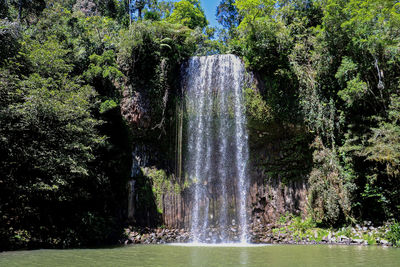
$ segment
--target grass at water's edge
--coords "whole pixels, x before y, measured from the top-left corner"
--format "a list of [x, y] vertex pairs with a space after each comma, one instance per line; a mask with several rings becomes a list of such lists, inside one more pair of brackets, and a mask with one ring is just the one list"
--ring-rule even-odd
[[289, 214], [280, 217], [277, 225], [272, 228], [272, 241], [279, 243], [283, 241], [284, 243], [329, 244], [368, 245], [400, 246], [400, 223], [396, 222], [386, 223], [381, 226], [375, 227], [369, 222], [364, 222], [364, 225], [345, 226], [337, 229], [331, 228], [326, 228], [318, 227], [316, 223], [310, 218], [303, 219]]

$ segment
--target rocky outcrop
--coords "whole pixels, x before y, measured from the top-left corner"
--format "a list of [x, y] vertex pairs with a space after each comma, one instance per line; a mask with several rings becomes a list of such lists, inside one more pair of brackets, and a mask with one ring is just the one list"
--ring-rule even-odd
[[185, 243], [190, 241], [191, 237], [189, 232], [183, 229], [176, 229], [170, 228], [172, 229], [158, 228], [125, 228], [125, 236], [127, 237], [120, 242], [125, 245], [130, 244], [156, 244], [175, 243], [179, 242], [180, 243]]
[[[264, 225], [274, 223], [283, 215], [287, 213], [303, 216], [307, 215], [307, 200], [308, 193], [307, 176], [311, 168], [311, 153], [309, 149], [307, 137], [300, 128], [283, 129], [279, 128], [272, 128], [267, 131], [250, 131], [250, 160], [249, 187], [247, 204], [250, 223], [260, 223]], [[152, 207], [156, 207], [160, 213], [162, 224], [167, 227], [180, 229], [189, 227], [193, 208], [192, 197], [192, 190], [190, 183], [181, 178], [176, 178], [174, 174], [162, 174], [166, 177], [161, 178], [154, 166], [156, 162], [147, 159], [149, 153], [154, 159], [156, 149], [151, 150], [140, 147], [141, 154], [134, 150], [132, 176], [138, 181], [137, 185], [139, 189], [141, 180], [148, 179], [148, 184], [152, 186], [152, 201], [156, 202]], [[135, 221], [147, 222], [142, 218], [147, 216], [148, 211], [146, 207], [146, 212], [137, 212], [137, 216], [141, 217]], [[210, 198], [211, 206], [218, 205], [218, 199]], [[140, 171], [144, 168], [154, 171]], [[138, 206], [141, 202], [137, 201], [135, 206]]]
[[[288, 213], [300, 215], [306, 215], [307, 211], [306, 207], [307, 199], [307, 184], [305, 180], [294, 181], [290, 181], [284, 184], [280, 178], [275, 179], [272, 179], [267, 182], [263, 182], [259, 183], [256, 181], [251, 185], [249, 195], [250, 208], [253, 220], [260, 220], [266, 224], [277, 221], [283, 214]], [[257, 177], [263, 177], [262, 175]]]
[[169, 191], [162, 194], [163, 210], [162, 215], [163, 223], [169, 227], [181, 229], [188, 225], [190, 221], [190, 209], [189, 205], [190, 205], [187, 192], [179, 192]]
[[304, 130], [298, 126], [285, 126], [273, 125], [264, 131], [251, 129], [249, 138], [251, 158], [250, 164], [251, 168], [250, 176], [251, 178], [249, 192], [249, 207], [253, 221], [260, 221], [264, 224], [274, 223], [283, 215], [287, 213], [306, 216], [307, 212], [307, 198], [308, 192], [307, 177], [311, 168], [312, 156], [309, 147], [309, 139]]
[[[319, 244], [342, 245], [360, 245], [365, 246], [370, 245], [393, 246], [384, 236], [388, 230], [388, 225], [377, 227], [356, 225], [355, 227], [343, 228], [335, 230], [312, 228], [306, 230], [297, 228], [290, 223], [278, 224], [262, 224], [258, 221], [253, 224], [249, 233], [249, 242], [257, 244]], [[178, 243], [187, 243], [193, 241], [193, 234], [184, 229], [168, 228], [127, 228], [125, 231], [125, 238], [121, 240], [121, 244], [155, 244]], [[217, 227], [212, 227], [207, 232], [207, 236], [205, 240], [208, 243], [219, 243], [222, 241], [218, 237], [221, 230]], [[238, 234], [239, 232], [237, 226], [231, 226], [228, 231], [231, 242], [238, 242], [240, 238]]]
[[[162, 119], [160, 125], [167, 124], [169, 129], [165, 135], [154, 134], [150, 137], [155, 119], [150, 116], [152, 110], [149, 99], [141, 92], [130, 92], [126, 89], [121, 105], [122, 113], [134, 132], [138, 130], [142, 132], [134, 146], [133, 152], [139, 146], [145, 148], [139, 159], [146, 158], [146, 163], [140, 163], [136, 157], [138, 153], [134, 152], [131, 184], [134, 184], [136, 197], [130, 196], [130, 206], [135, 209], [134, 215], [128, 211], [129, 217], [136, 217], [132, 221], [146, 225], [152, 215], [159, 213], [163, 226], [174, 228], [189, 228], [192, 212], [196, 206], [192, 201], [193, 189], [189, 180], [187, 170], [182, 171], [182, 164], [188, 157], [187, 148], [182, 148], [182, 143], [188, 142], [188, 135], [181, 129], [185, 129], [185, 119], [178, 119], [172, 116], [166, 124]], [[280, 123], [258, 124], [249, 120], [248, 127], [249, 154], [248, 168], [249, 172], [246, 181], [248, 183], [247, 206], [248, 221], [265, 224], [274, 223], [285, 213], [306, 215], [307, 198], [308, 192], [307, 178], [311, 168], [312, 160], [312, 154], [309, 147], [310, 141], [306, 129], [298, 125], [284, 125]], [[219, 206], [226, 204], [226, 221], [233, 220], [238, 212], [236, 207], [239, 195], [233, 188], [237, 188], [234, 181], [238, 171], [230, 171], [233, 166], [225, 166], [227, 170], [226, 178], [231, 184], [226, 190], [229, 199], [223, 203], [219, 197], [221, 193], [213, 183], [219, 179], [220, 171], [216, 165], [212, 172], [213, 179], [201, 182], [202, 192], [206, 195], [199, 197], [197, 210], [206, 208], [209, 215], [210, 226], [216, 224], [220, 212]], [[166, 104], [163, 108], [162, 117], [167, 114], [181, 115], [186, 111], [178, 109], [174, 111], [172, 107], [177, 107], [177, 103], [170, 104], [169, 111], [165, 114]], [[142, 171], [142, 168], [154, 169], [154, 177]], [[218, 149], [209, 157], [218, 162]], [[157, 172], [162, 170], [167, 177], [161, 179]], [[168, 90], [165, 90], [164, 105], [168, 100]], [[231, 155], [235, 149], [230, 149], [227, 158], [236, 156]]]
[[128, 90], [125, 90], [123, 94], [123, 98], [121, 102], [121, 112], [124, 117], [133, 129], [146, 129], [150, 127], [151, 120], [150, 113], [150, 105], [149, 101], [144, 98], [140, 92], [133, 92], [131, 95]]

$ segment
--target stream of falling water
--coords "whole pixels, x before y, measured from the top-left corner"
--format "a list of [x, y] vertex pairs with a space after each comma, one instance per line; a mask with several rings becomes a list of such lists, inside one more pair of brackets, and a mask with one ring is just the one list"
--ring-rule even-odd
[[[233, 55], [214, 55], [202, 57], [194, 57], [190, 59], [184, 73], [183, 84], [185, 99], [185, 107], [187, 116], [186, 131], [187, 150], [185, 155], [184, 172], [188, 175], [192, 190], [192, 203], [190, 229], [194, 237], [193, 242], [206, 242], [210, 243], [238, 241], [247, 242], [247, 223], [246, 204], [248, 188], [247, 176], [248, 148], [248, 137], [246, 129], [246, 120], [244, 104], [243, 88], [245, 69], [241, 60]], [[231, 233], [233, 228], [238, 230], [240, 234], [233, 237]], [[211, 234], [209, 228], [218, 229], [218, 235]]]

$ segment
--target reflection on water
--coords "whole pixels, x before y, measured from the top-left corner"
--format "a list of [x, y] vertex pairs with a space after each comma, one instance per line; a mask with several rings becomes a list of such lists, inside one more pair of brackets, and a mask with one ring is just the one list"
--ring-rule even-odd
[[191, 259], [190, 257], [191, 261], [191, 266], [195, 267], [198, 266], [198, 262], [200, 262], [198, 250], [197, 249], [193, 249], [190, 251]]
[[254, 267], [275, 266], [322, 266], [326, 267], [333, 266], [400, 266], [400, 249], [376, 247], [342, 246], [324, 246], [320, 245], [310, 246], [291, 246], [287, 245], [261, 246], [249, 246], [245, 247], [222, 245], [224, 246], [209, 246], [145, 245], [135, 245], [125, 247], [102, 249], [51, 250], [21, 251], [0, 253], [0, 266], [114, 266], [169, 267], [185, 267], [189, 266], [198, 267], [225, 267], [248, 266]]
[[[220, 243], [216, 244], [198, 243], [175, 243], [169, 245], [171, 246], [182, 247], [186, 247], [191, 248], [190, 252], [191, 258], [190, 257], [191, 266], [195, 267], [200, 266], [206, 262], [204, 257], [207, 257], [211, 251], [208, 249], [216, 248], [215, 253], [219, 253], [220, 249], [233, 248], [240, 248], [237, 253], [233, 253], [227, 256], [233, 261], [240, 264], [240, 266], [248, 266], [248, 255], [249, 257], [248, 249], [251, 249], [255, 247], [263, 247], [271, 245], [259, 244], [237, 243]], [[220, 266], [226, 266], [224, 265], [217, 265]]]
[[191, 243], [171, 243], [167, 245], [170, 246], [189, 247], [233, 247], [237, 248], [239, 247], [243, 248], [250, 247], [258, 247], [273, 246], [270, 244], [261, 244], [241, 243], [205, 243], [197, 242], [193, 242]]
[[245, 248], [241, 250], [240, 251], [240, 265], [245, 266], [249, 265], [248, 264], [248, 250], [249, 249]]

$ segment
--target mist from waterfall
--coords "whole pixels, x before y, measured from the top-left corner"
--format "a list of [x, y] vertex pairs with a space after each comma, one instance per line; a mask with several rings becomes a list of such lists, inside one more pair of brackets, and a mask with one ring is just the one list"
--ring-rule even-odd
[[[243, 62], [237, 57], [233, 55], [212, 55], [214, 56], [192, 57], [184, 68], [183, 81], [183, 89], [185, 100], [186, 121], [185, 125], [186, 137], [186, 148], [184, 160], [184, 171], [191, 186], [192, 205], [191, 210], [190, 229], [193, 235], [193, 241], [211, 243], [240, 241], [247, 242], [247, 220], [246, 207], [248, 187], [247, 177], [248, 149], [248, 138], [244, 103], [243, 86], [246, 74]], [[218, 229], [218, 235], [210, 231], [211, 228]], [[232, 231], [238, 231], [237, 235], [232, 235]]]

